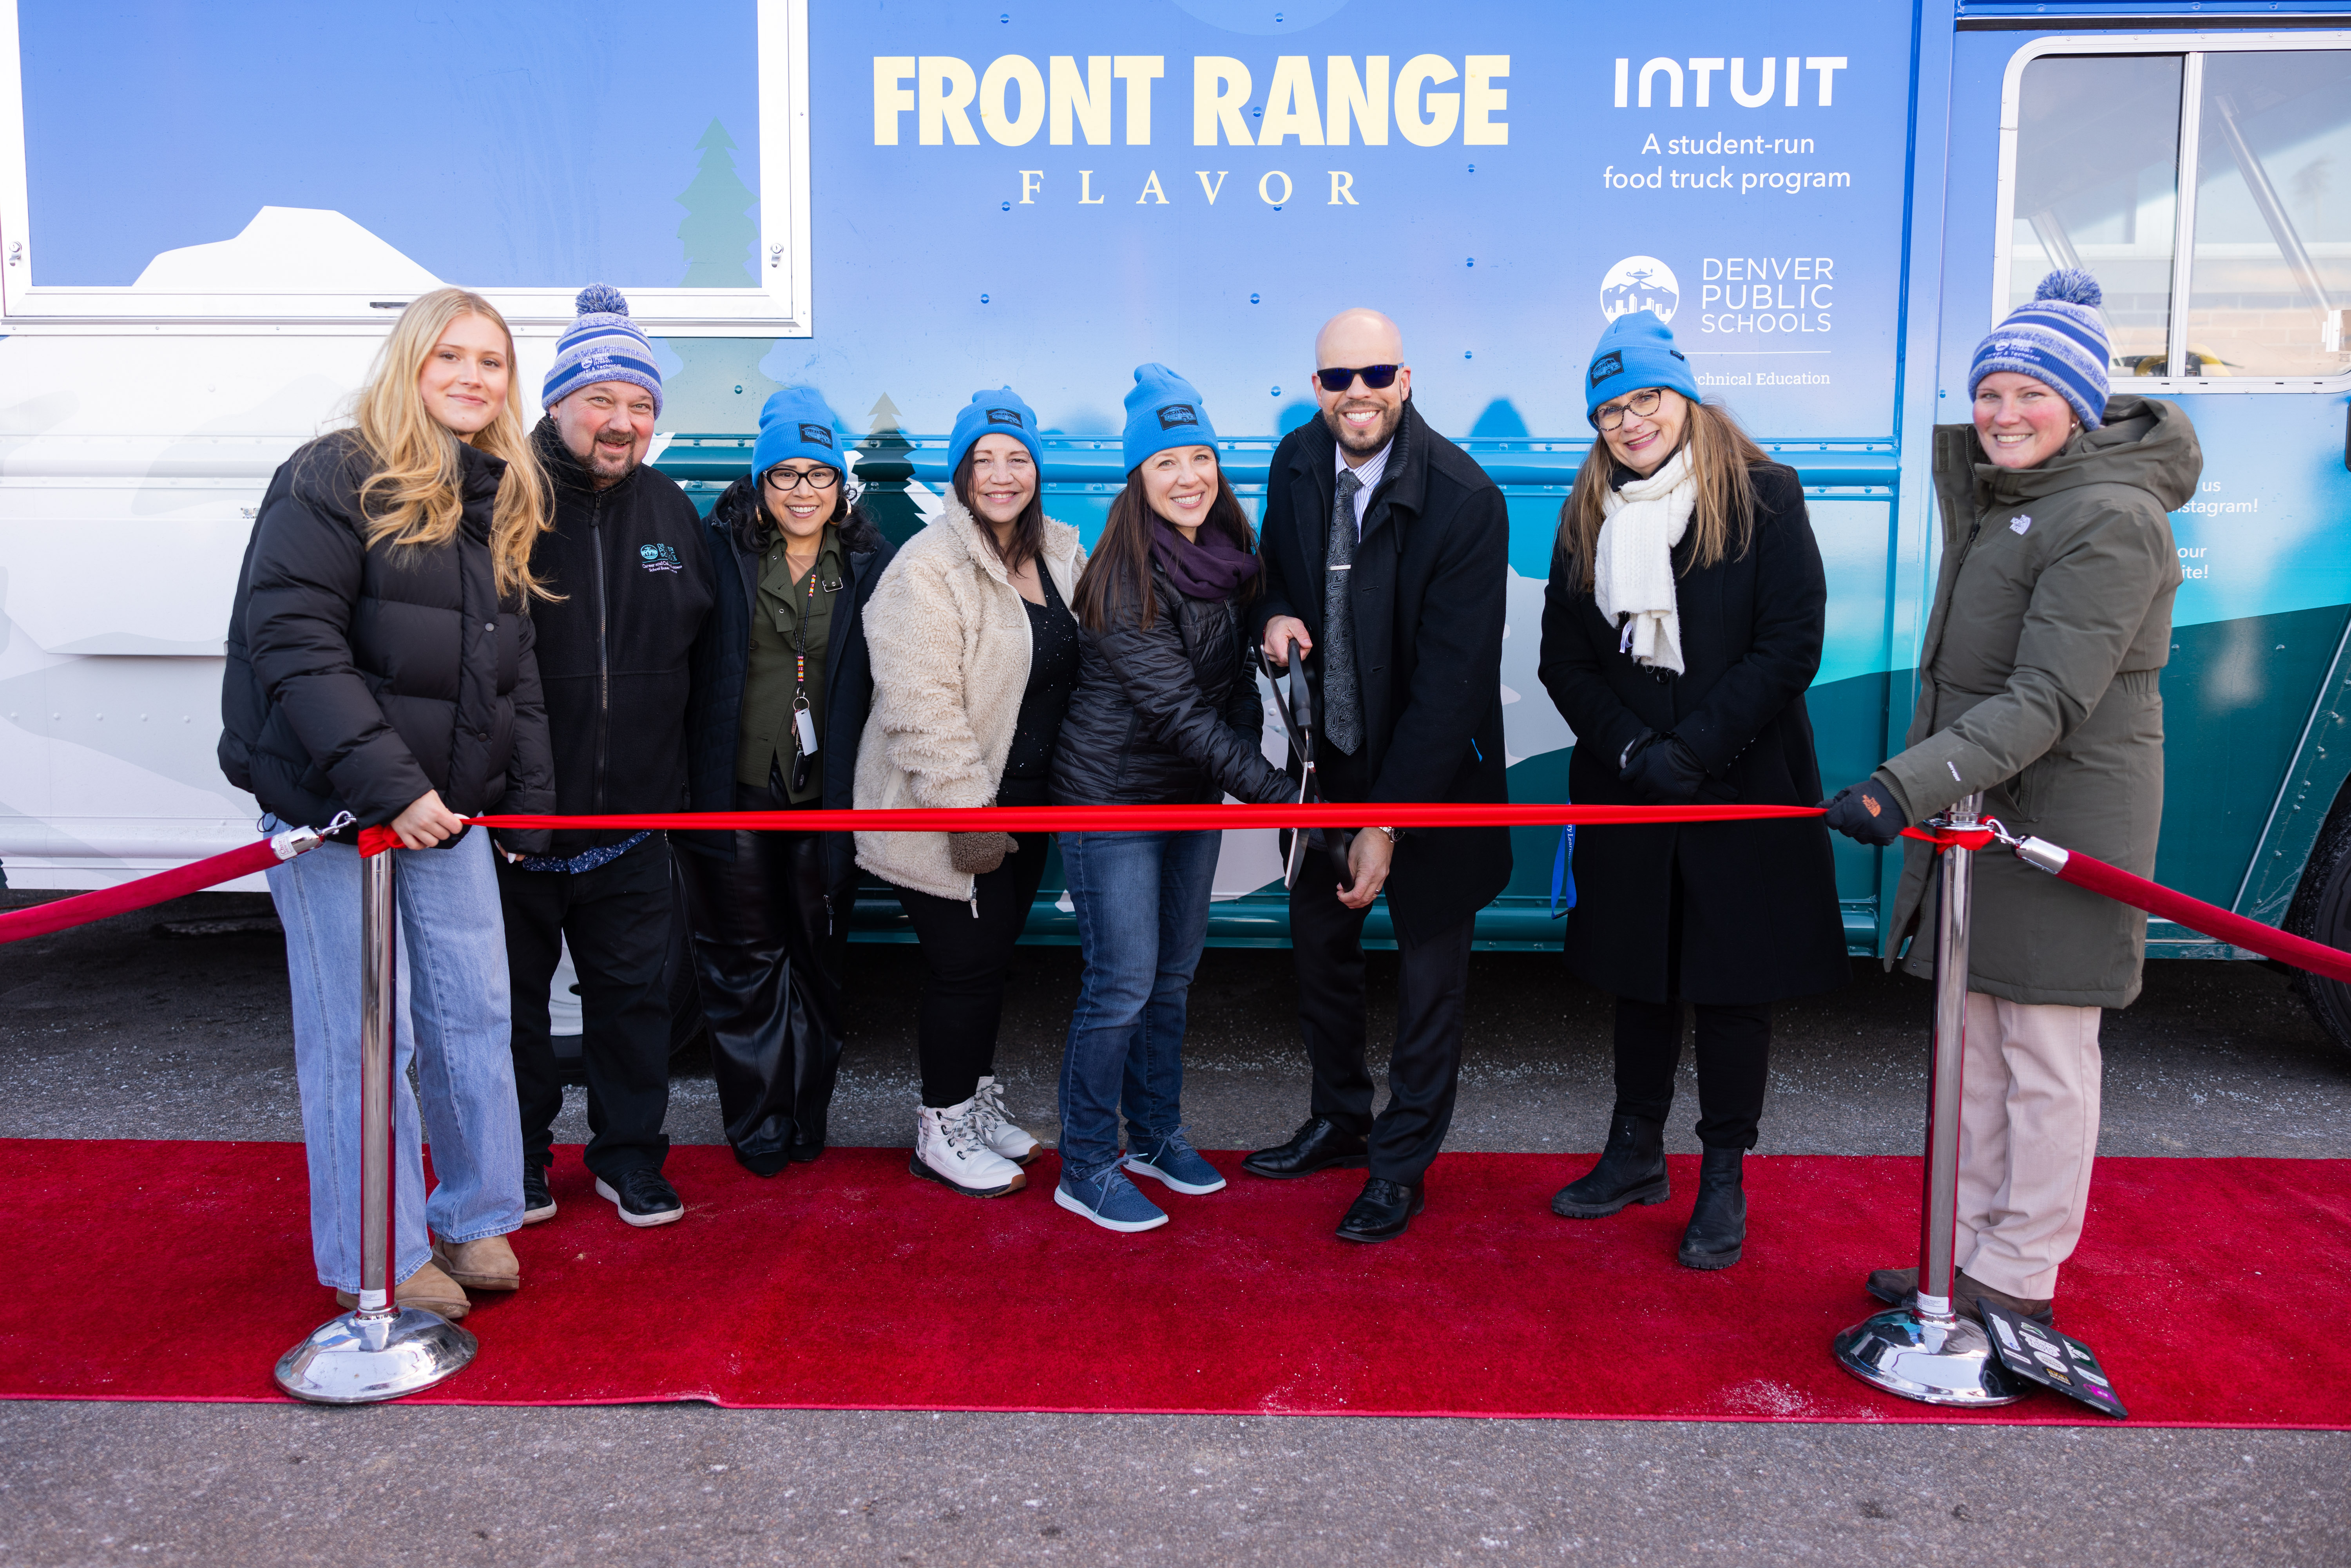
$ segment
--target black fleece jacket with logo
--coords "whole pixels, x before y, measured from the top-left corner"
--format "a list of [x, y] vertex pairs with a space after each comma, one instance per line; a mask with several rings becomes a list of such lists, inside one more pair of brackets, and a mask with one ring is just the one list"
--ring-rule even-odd
[[[538, 667], [553, 756], [557, 811], [567, 814], [678, 811], [687, 809], [685, 722], [696, 643], [716, 634], [715, 586], [695, 507], [674, 480], [644, 465], [606, 489], [597, 490], [583, 465], [566, 448], [550, 417], [533, 431], [533, 444], [549, 482], [554, 522], [533, 549], [532, 567], [559, 601], [534, 606]], [[627, 830], [559, 831], [551, 852], [565, 856], [628, 837]]]

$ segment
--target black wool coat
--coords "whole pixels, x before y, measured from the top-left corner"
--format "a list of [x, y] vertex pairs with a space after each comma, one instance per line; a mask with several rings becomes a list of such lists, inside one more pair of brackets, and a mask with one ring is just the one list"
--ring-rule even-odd
[[[227, 636], [219, 758], [225, 776], [282, 821], [320, 827], [346, 810], [363, 826], [385, 824], [429, 790], [457, 814], [552, 811], [555, 802], [549, 745], [530, 619], [517, 596], [500, 597], [495, 584], [488, 532], [505, 462], [469, 445], [457, 445], [463, 517], [455, 538], [423, 550], [367, 544], [359, 492], [372, 465], [356, 436], [344, 431], [308, 444], [277, 469], [264, 497], [240, 571]], [[499, 830], [496, 840], [517, 852], [544, 852], [548, 833]]]
[[[643, 465], [601, 491], [547, 418], [532, 434], [554, 503], [552, 526], [533, 546], [533, 570], [559, 599], [534, 609], [538, 660], [549, 720], [558, 811], [568, 815], [684, 810], [687, 799], [685, 723], [695, 646], [714, 632], [715, 580], [698, 512], [674, 481]], [[557, 831], [552, 852], [566, 856], [628, 838], [630, 829]]]
[[[1234, 598], [1196, 599], [1182, 593], [1155, 554], [1149, 564], [1156, 613], [1152, 626], [1143, 627], [1139, 596], [1128, 595], [1115, 606], [1102, 632], [1081, 629], [1081, 671], [1056, 745], [1050, 798], [1057, 804], [1216, 804], [1228, 792], [1246, 802], [1281, 803], [1295, 800], [1295, 788], [1262, 754], [1263, 707], [1241, 622], [1243, 612]], [[1097, 557], [1088, 570], [1108, 570]]]
[[[1508, 521], [1502, 493], [1468, 455], [1430, 429], [1407, 401], [1381, 482], [1369, 499], [1354, 560], [1350, 603], [1366, 734], [1362, 757], [1370, 800], [1405, 803], [1499, 803], [1508, 800], [1499, 672], [1507, 600]], [[1305, 622], [1316, 643], [1308, 668], [1317, 675], [1323, 636], [1324, 567], [1335, 493], [1335, 437], [1319, 417], [1285, 435], [1271, 458], [1259, 542], [1266, 583], [1249, 618], [1253, 643], [1271, 617], [1292, 614]], [[1384, 892], [1396, 929], [1415, 940], [1428, 940], [1469, 918], [1501, 893], [1511, 873], [1508, 829], [1472, 827], [1409, 831], [1398, 842]]]
[[[1646, 804], [1620, 777], [1619, 757], [1646, 731], [1678, 735], [1707, 769], [1698, 800], [1814, 806], [1823, 794], [1804, 694], [1820, 664], [1827, 597], [1823, 570], [1795, 471], [1774, 463], [1752, 468], [1756, 504], [1750, 544], [1741, 555], [1693, 570], [1688, 536], [1674, 553], [1684, 674], [1677, 677], [1637, 665], [1599, 609], [1564, 549], [1555, 549], [1542, 623], [1539, 676], [1577, 737], [1570, 766], [1570, 797], [1578, 804]], [[1849, 974], [1828, 832], [1819, 820], [1585, 828], [1576, 834], [1573, 862], [1578, 901], [1567, 922], [1566, 956], [1578, 977], [1618, 995], [1659, 1003], [1676, 994], [1697, 1004], [1751, 1004], [1818, 992], [1844, 983]], [[1678, 899], [1683, 922], [1677, 990], [1669, 987], [1671, 907]]]
[[[723, 493], [698, 531], [716, 587], [710, 635], [696, 643], [686, 722], [691, 810], [734, 810], [740, 714], [747, 674], [761, 559], [758, 544], [762, 528], [756, 480], [746, 475]], [[872, 663], [864, 633], [864, 609], [896, 549], [862, 512], [852, 508], [839, 527], [848, 573], [832, 606], [823, 673], [825, 688], [823, 732], [819, 737], [821, 809], [852, 808], [857, 754], [872, 699]], [[837, 889], [852, 882], [856, 871], [852, 833], [826, 833], [825, 862], [828, 885]], [[734, 834], [723, 831], [673, 834], [678, 846], [724, 861], [734, 858]]]

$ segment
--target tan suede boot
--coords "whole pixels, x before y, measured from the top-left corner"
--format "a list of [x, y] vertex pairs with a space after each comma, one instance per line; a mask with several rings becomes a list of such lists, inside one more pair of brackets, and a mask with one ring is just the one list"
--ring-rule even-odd
[[521, 1282], [519, 1262], [505, 1236], [494, 1236], [455, 1244], [435, 1237], [433, 1242], [433, 1259], [452, 1278], [467, 1289], [512, 1291], [518, 1289]]
[[[393, 1289], [394, 1303], [401, 1308], [417, 1308], [432, 1312], [453, 1322], [465, 1318], [471, 1305], [463, 1289], [431, 1260]], [[335, 1298], [340, 1307], [347, 1311], [356, 1309], [359, 1301], [353, 1292], [338, 1291]]]

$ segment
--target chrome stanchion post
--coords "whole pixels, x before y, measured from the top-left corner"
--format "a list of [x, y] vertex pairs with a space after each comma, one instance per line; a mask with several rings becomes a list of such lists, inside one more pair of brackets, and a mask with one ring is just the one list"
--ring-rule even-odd
[[397, 1017], [394, 855], [387, 851], [362, 859], [361, 1116], [360, 1120], [361, 1204], [360, 1284], [357, 1309], [329, 1321], [282, 1356], [274, 1373], [277, 1385], [297, 1398], [345, 1406], [389, 1400], [432, 1386], [468, 1364], [478, 1346], [473, 1334], [428, 1310], [398, 1307], [393, 1298], [396, 1243], [393, 1114], [396, 1060], [393, 1045]]
[[[1876, 1388], [1930, 1404], [1986, 1406], [2004, 1405], [2022, 1397], [2026, 1387], [2000, 1364], [1982, 1325], [1957, 1314], [1953, 1307], [1957, 1193], [1974, 851], [1954, 843], [1940, 853], [1935, 957], [1936, 989], [1918, 1280], [1915, 1303], [1876, 1314], [1837, 1336], [1833, 1348], [1839, 1365]], [[1941, 825], [1957, 831], [1978, 828], [1980, 794], [1970, 794], [1949, 809]]]

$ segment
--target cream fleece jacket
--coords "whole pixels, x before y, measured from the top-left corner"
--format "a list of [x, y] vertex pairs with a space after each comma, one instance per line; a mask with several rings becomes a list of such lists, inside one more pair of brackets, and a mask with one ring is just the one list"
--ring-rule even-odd
[[[949, 494], [941, 515], [899, 549], [877, 585], [863, 615], [874, 680], [872, 703], [860, 746], [853, 798], [856, 809], [987, 807], [993, 802], [1011, 743], [1032, 657], [1029, 621], [1020, 595], [970, 512]], [[891, 883], [945, 898], [972, 898], [976, 878], [951, 866], [946, 833], [856, 833], [857, 864]], [[1041, 563], [1067, 604], [1085, 559], [1076, 528], [1046, 519]]]

